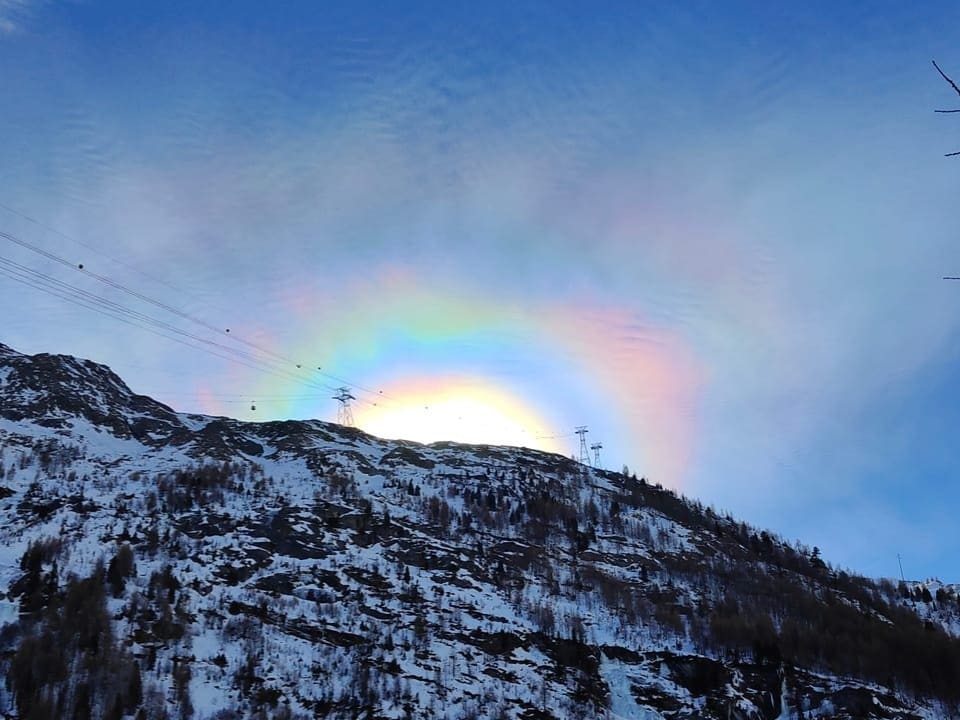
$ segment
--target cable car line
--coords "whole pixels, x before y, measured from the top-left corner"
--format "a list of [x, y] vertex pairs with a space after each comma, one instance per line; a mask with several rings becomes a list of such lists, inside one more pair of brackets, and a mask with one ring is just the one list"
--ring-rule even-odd
[[[231, 333], [229, 328], [224, 329], [161, 301], [157, 300], [117, 282], [110, 278], [83, 268], [83, 264], [75, 264], [67, 259], [6, 232], [0, 230], [0, 237], [72, 270], [81, 272], [111, 287], [157, 307], [214, 332], [226, 334], [233, 340], [263, 353], [301, 368], [302, 364], [270, 349]], [[382, 391], [376, 391], [327, 372], [318, 367], [316, 372], [335, 381], [349, 385], [355, 389], [380, 398], [390, 398]], [[232, 352], [236, 351], [225, 345], [204, 339], [200, 342], [213, 344]]]
[[[0, 231], [0, 236], [25, 248], [72, 269], [82, 271], [100, 281], [141, 300], [147, 302], [217, 333], [229, 334], [232, 339], [274, 357], [295, 364], [298, 370], [302, 368], [302, 364], [262, 346], [232, 334], [230, 328], [222, 328], [125, 286], [109, 278], [85, 269], [81, 262], [76, 265], [64, 258], [8, 233]], [[181, 294], [183, 292], [166, 281], [148, 274], [129, 264], [110, 256], [91, 245], [79, 240], [1, 202], [1, 208], [61, 237], [91, 250], [150, 279], [160, 283]], [[375, 396], [388, 397], [382, 390], [376, 391], [323, 371], [321, 367], [317, 367], [317, 371], [333, 380], [350, 385], [355, 389]]]
[[51, 276], [0, 256], [0, 262], [12, 267], [18, 272], [30, 275], [39, 280], [57, 286], [71, 293], [85, 298], [90, 301], [108, 308], [114, 311], [123, 313], [170, 331], [190, 338], [198, 342], [212, 346], [255, 362], [267, 362], [249, 352], [228, 346], [218, 342], [204, 338], [125, 306], [115, 301], [94, 294], [88, 291], [55, 278]]
[[164, 338], [193, 349], [199, 350], [229, 361], [235, 362], [255, 370], [263, 372], [263, 368], [256, 367], [237, 358], [224, 355], [176, 337], [167, 334], [138, 322], [122, 317], [92, 303], [31, 280], [27, 277], [19, 276], [13, 271], [0, 267], [0, 274], [5, 276], [15, 281], [71, 303], [91, 310], [134, 327], [142, 329]]
[[110, 255], [95, 246], [70, 235], [4, 203], [0, 201], [0, 208], [31, 223], [44, 230], [85, 248], [107, 259], [152, 281], [165, 286], [181, 295], [185, 294], [182, 290], [165, 280], [151, 274], [132, 264]]
[[[168, 339], [175, 339], [161, 330], [193, 340], [201, 346], [182, 340], [176, 340], [190, 347], [202, 350], [222, 359], [237, 362], [251, 369], [274, 374], [289, 380], [306, 383], [317, 390], [329, 391], [333, 389], [297, 375], [283, 368], [270, 365], [268, 361], [257, 357], [245, 351], [206, 339], [102, 297], [0, 256], [0, 271], [8, 277], [57, 297], [149, 331]], [[210, 347], [229, 353], [229, 355], [214, 351]]]
[[[28, 274], [18, 270], [0, 267], [0, 273], [18, 282], [74, 304], [94, 311], [111, 318], [139, 328], [194, 349], [203, 351], [219, 358], [240, 364], [255, 371], [277, 373], [271, 368], [255, 365], [234, 356], [225, 355], [214, 350], [168, 334], [144, 322], [130, 313], [126, 313], [128, 317], [123, 317], [122, 311], [115, 310], [108, 305], [84, 297], [68, 290], [63, 290], [50, 283], [46, 283], [41, 279], [33, 278]], [[6, 264], [1, 259], [0, 264]]]
[[[84, 268], [84, 264], [76, 264], [64, 258], [6, 232], [0, 231], [0, 237], [64, 266], [83, 273], [107, 285], [149, 304], [153, 305], [183, 319], [187, 320], [216, 333], [229, 333], [229, 329], [214, 325], [166, 303], [150, 297], [136, 290], [130, 288], [108, 277]], [[232, 334], [231, 339], [249, 346], [282, 360], [290, 360], [270, 350]]]

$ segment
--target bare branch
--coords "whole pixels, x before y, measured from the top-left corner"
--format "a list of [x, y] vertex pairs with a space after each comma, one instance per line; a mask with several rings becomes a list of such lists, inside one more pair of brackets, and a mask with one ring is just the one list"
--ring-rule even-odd
[[960, 95], [960, 87], [957, 86], [952, 79], [949, 78], [941, 69], [937, 64], [935, 60], [931, 60], [933, 65], [941, 76], [948, 82], [958, 95]]
[[950, 109], [948, 110], [938, 109], [933, 111], [936, 113], [960, 113], [960, 109]]
[[945, 153], [945, 157], [960, 156], [960, 151], [956, 152], [954, 152], [946, 154]]

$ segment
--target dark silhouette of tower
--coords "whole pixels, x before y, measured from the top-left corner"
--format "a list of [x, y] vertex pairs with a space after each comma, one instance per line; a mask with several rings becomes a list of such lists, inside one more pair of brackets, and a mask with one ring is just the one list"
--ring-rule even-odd
[[340, 387], [332, 398], [339, 402], [337, 422], [343, 426], [354, 427], [354, 421], [350, 401], [356, 399], [347, 387]]
[[603, 448], [602, 443], [598, 442], [590, 445], [590, 449], [594, 451], [594, 467], [599, 468], [600, 466], [600, 450]]
[[589, 454], [585, 438], [588, 431], [587, 426], [577, 426], [575, 429], [575, 433], [579, 436], [580, 440], [579, 447], [579, 462], [582, 464], [589, 464]]

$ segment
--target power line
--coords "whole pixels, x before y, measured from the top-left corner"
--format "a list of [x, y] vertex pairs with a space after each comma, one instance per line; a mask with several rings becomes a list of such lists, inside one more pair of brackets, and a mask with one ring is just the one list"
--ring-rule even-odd
[[111, 311], [125, 314], [152, 325], [214, 347], [246, 359], [257, 362], [268, 362], [247, 351], [240, 350], [199, 336], [130, 308], [122, 304], [95, 294], [88, 291], [55, 278], [48, 274], [40, 272], [9, 259], [0, 256], [0, 262], [20, 275], [28, 276], [37, 281], [65, 292], [76, 298], [95, 304]]
[[[0, 231], [0, 236], [24, 248], [73, 270], [81, 272], [111, 287], [168, 312], [180, 318], [194, 323], [208, 330], [227, 336], [232, 340], [283, 361], [291, 363], [301, 370], [304, 364], [230, 332], [230, 328], [214, 324], [124, 285], [106, 276], [94, 272], [80, 263], [76, 263], [4, 231]], [[171, 284], [144, 272], [129, 264], [111, 257], [89, 244], [79, 240], [0, 202], [0, 208], [29, 221], [44, 229], [68, 240], [74, 242], [142, 275], [182, 294], [182, 291]], [[386, 397], [382, 390], [374, 390], [323, 371], [321, 367], [316, 367], [318, 372], [334, 381], [347, 384], [363, 392], [380, 397]]]
[[[230, 327], [223, 328], [129, 287], [106, 276], [93, 272], [80, 263], [76, 263], [4, 231], [0, 231], [0, 237], [56, 263], [89, 276], [102, 283], [144, 302], [151, 304], [182, 319], [214, 332], [276, 359], [291, 364], [297, 369], [302, 369], [304, 364], [230, 332]], [[324, 371], [318, 365], [316, 372], [334, 381], [348, 385], [355, 389], [380, 399], [391, 399], [381, 390], [375, 390]], [[237, 352], [237, 350], [203, 338], [201, 342], [218, 346], [229, 352]]]
[[105, 258], [152, 281], [162, 285], [182, 295], [185, 294], [183, 290], [163, 279], [153, 275], [132, 264], [112, 256], [106, 253], [95, 246], [70, 235], [4, 203], [0, 202], [0, 208], [29, 222], [44, 230], [92, 251]]
[[[230, 334], [230, 329], [214, 325], [202, 319], [196, 317], [180, 309], [130, 288], [106, 276], [94, 272], [85, 267], [82, 263], [74, 263], [69, 260], [6, 232], [0, 231], [0, 237], [61, 265], [89, 276], [102, 283], [142, 301], [155, 306], [185, 320], [217, 333]], [[278, 359], [294, 362], [266, 348], [235, 335], [229, 335], [232, 340], [254, 348], [263, 353], [273, 356]]]
[[577, 433], [567, 433], [565, 434], [560, 434], [538, 435], [535, 436], [536, 439], [554, 439], [552, 440], [560, 439], [564, 439], [573, 437]]
[[[331, 390], [329, 386], [318, 384], [252, 354], [199, 336], [125, 306], [120, 303], [107, 299], [6, 258], [0, 257], [0, 273], [16, 281], [72, 303], [145, 330], [167, 339], [173, 339], [192, 348], [202, 350], [216, 357], [238, 363], [252, 369], [305, 383], [319, 390]], [[186, 340], [172, 337], [169, 333], [180, 336]]]
[[140, 328], [159, 336], [181, 344], [188, 347], [206, 352], [214, 356], [244, 365], [253, 369], [262, 371], [262, 369], [246, 363], [241, 360], [224, 355], [181, 339], [167, 335], [162, 332], [139, 323], [114, 314], [93, 304], [45, 286], [26, 277], [20, 276], [8, 269], [0, 268], [0, 274], [20, 283], [65, 300], [74, 304], [94, 311], [129, 325]]

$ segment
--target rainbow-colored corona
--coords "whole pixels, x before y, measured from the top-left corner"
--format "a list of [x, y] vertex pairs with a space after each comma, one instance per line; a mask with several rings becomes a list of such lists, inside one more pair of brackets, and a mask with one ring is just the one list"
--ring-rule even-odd
[[[319, 368], [307, 384], [259, 373], [250, 397], [260, 398], [258, 417], [334, 419], [335, 403], [316, 386], [338, 384], [331, 376], [349, 381], [358, 395], [353, 412], [358, 426], [376, 435], [425, 442], [442, 440], [523, 446], [570, 454], [572, 426], [583, 423], [617, 455], [675, 485], [681, 481], [691, 452], [693, 413], [700, 376], [687, 348], [669, 332], [644, 323], [630, 309], [566, 303], [544, 303], [523, 308], [507, 299], [474, 296], [408, 273], [392, 270], [337, 291], [303, 287], [287, 293], [289, 320], [303, 340], [290, 349], [277, 339], [278, 350], [303, 360], [306, 368]], [[206, 412], [231, 414], [212, 396], [206, 399]], [[270, 341], [261, 330], [237, 329]]]

